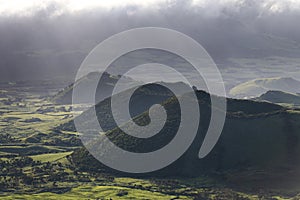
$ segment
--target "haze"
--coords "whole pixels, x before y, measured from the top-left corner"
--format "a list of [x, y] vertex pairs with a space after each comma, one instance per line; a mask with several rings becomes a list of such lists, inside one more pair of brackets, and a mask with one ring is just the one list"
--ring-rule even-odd
[[100, 42], [113, 34], [135, 27], [156, 26], [174, 29], [182, 32], [192, 37], [204, 46], [219, 66], [228, 87], [244, 81], [259, 77], [286, 76], [300, 79], [299, 69], [300, 37], [299, 19], [300, 15], [300, 0], [265, 0], [261, 1], [251, 0], [157, 0], [132, 1], [116, 0], [107, 1], [51, 0], [40, 1], [36, 0], [0, 0], [0, 78], [4, 81], [8, 81], [62, 77], [73, 79], [77, 69], [90, 50]]

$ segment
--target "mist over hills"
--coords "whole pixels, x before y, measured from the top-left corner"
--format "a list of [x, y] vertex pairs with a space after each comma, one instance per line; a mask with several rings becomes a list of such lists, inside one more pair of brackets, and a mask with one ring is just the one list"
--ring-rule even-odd
[[[60, 76], [70, 80], [74, 79], [76, 72], [84, 58], [100, 42], [112, 35], [131, 28], [155, 26], [173, 29], [184, 33], [198, 41], [208, 52], [218, 65], [229, 87], [239, 81], [240, 75], [244, 72], [243, 68], [250, 66], [252, 71], [257, 73], [268, 68], [285, 73], [285, 69], [290, 65], [288, 58], [297, 58], [300, 52], [299, 47], [299, 28], [293, 25], [298, 23], [298, 10], [294, 8], [290, 10], [282, 2], [257, 2], [250, 0], [228, 2], [228, 4], [221, 2], [211, 4], [208, 0], [203, 4], [197, 2], [176, 0], [147, 7], [133, 6], [114, 7], [114, 9], [109, 10], [98, 7], [92, 10], [69, 13], [56, 2], [46, 6], [42, 9], [32, 9], [32, 14], [21, 17], [17, 15], [1, 15], [0, 26], [1, 43], [0, 50], [0, 74], [2, 81], [52, 78]], [[230, 58], [264, 59], [269, 57], [278, 57], [279, 63], [281, 58], [287, 60], [285, 64], [275, 66], [265, 65], [251, 66], [233, 62]], [[273, 6], [282, 8], [282, 12], [275, 12]], [[243, 81], [253, 79], [253, 77], [245, 77]], [[232, 78], [232, 68], [236, 72]], [[215, 12], [208, 12], [211, 8]], [[293, 66], [294, 70], [300, 67]], [[300, 77], [296, 73], [294, 77]]]

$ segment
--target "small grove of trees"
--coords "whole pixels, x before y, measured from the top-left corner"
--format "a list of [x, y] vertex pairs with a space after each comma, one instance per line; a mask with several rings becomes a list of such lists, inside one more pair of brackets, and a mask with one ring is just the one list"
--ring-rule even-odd
[[[39, 161], [34, 161], [32, 158], [24, 156], [19, 158], [14, 158], [7, 160], [0, 160], [0, 191], [4, 191], [8, 189], [16, 189], [16, 187], [23, 185], [38, 187], [43, 184], [50, 182], [62, 182], [70, 180], [74, 181], [74, 177], [65, 171], [67, 166], [60, 163], [49, 163], [51, 162], [42, 163]], [[26, 168], [26, 170], [23, 169]]]
[[[24, 155], [23, 157], [7, 159], [8, 160], [0, 160], [0, 191], [21, 190], [27, 187], [34, 188], [39, 188], [46, 187], [50, 190], [53, 188], [49, 188], [49, 184], [55, 188], [60, 187], [59, 183], [64, 182], [92, 182], [90, 181], [96, 179], [99, 181], [106, 181], [113, 182], [113, 177], [97, 173], [84, 172], [75, 167], [74, 164], [70, 163], [66, 164], [58, 162], [45, 162], [35, 161], [31, 158]], [[71, 160], [70, 155], [67, 159]], [[125, 195], [127, 194], [120, 193], [120, 195]]]

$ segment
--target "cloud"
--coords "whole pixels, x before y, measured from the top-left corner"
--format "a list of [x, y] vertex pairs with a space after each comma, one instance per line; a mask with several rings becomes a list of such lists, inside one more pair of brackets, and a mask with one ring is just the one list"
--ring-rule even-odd
[[68, 13], [75, 13], [83, 11], [88, 11], [98, 9], [112, 9], [117, 7], [136, 6], [143, 7], [152, 6], [164, 1], [166, 0], [142, 0], [144, 1], [136, 0], [108, 0], [110, 1], [104, 0], [83, 0], [85, 1], [79, 0], [42, 0], [44, 1], [36, 0], [8, 0], [10, 1], [4, 0], [0, 0], [0, 15], [5, 16], [30, 16], [34, 15], [39, 12], [52, 8], [53, 11], [50, 16], [55, 16]]
[[43, 76], [73, 75], [88, 52], [96, 45], [113, 34], [136, 27], [156, 26], [174, 29], [182, 32], [192, 37], [202, 44], [216, 60], [225, 63], [228, 57], [243, 57], [247, 56], [258, 57], [274, 55], [279, 56], [295, 55], [286, 50], [297, 47], [300, 42], [300, 29], [299, 25], [300, 9], [300, 1], [292, 0], [264, 0], [260, 1], [254, 0], [138, 0], [131, 1], [119, 0], [102, 1], [98, 0], [86, 0], [0, 0], [0, 78], [11, 79], [29, 79], [35, 74], [37, 79]]

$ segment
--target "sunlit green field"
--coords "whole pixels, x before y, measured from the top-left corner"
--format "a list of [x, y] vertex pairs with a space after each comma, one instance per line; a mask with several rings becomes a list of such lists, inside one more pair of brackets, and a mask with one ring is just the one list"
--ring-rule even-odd
[[71, 152], [60, 153], [46, 154], [37, 155], [33, 156], [28, 156], [31, 157], [34, 161], [47, 162], [58, 162], [58, 161], [62, 163], [63, 163], [67, 162], [66, 157], [67, 156], [71, 154], [72, 154], [72, 150]]
[[70, 191], [63, 194], [44, 193], [29, 195], [12, 195], [0, 198], [4, 200], [27, 199], [29, 200], [34, 199], [73, 199], [112, 199], [139, 199], [143, 200], [154, 199], [158, 200], [179, 199], [193, 199], [188, 197], [178, 196], [166, 195], [156, 192], [152, 192], [135, 189], [130, 189], [125, 187], [111, 186], [83, 186], [74, 188]]

